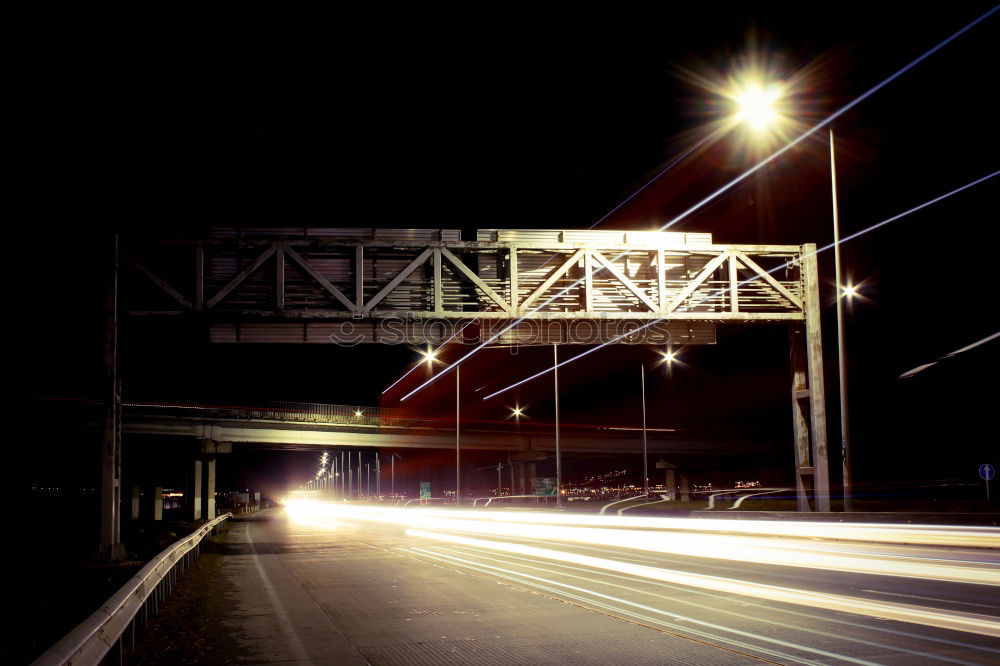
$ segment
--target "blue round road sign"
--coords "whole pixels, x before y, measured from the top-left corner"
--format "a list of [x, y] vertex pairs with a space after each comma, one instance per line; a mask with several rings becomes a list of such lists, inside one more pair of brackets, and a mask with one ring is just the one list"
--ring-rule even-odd
[[982, 479], [988, 481], [992, 480], [995, 476], [995, 468], [990, 464], [984, 464], [979, 467], [979, 474]]

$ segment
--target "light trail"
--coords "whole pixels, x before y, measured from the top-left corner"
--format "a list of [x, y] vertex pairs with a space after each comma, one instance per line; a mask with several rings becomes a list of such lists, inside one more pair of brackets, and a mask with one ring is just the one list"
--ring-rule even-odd
[[[567, 543], [614, 547], [679, 556], [823, 570], [952, 582], [988, 586], [1000, 586], [1000, 567], [976, 561], [936, 559], [895, 555], [890, 552], [866, 553], [853, 551], [848, 546], [804, 540], [778, 541], [758, 535], [704, 533], [705, 528], [690, 520], [680, 529], [655, 529], [648, 520], [624, 519], [608, 516], [580, 516], [575, 518], [604, 519], [589, 526], [559, 524], [561, 519], [550, 514], [534, 514], [532, 519], [520, 514], [497, 517], [484, 512], [385, 508], [374, 505], [347, 505], [314, 501], [292, 500], [287, 504], [290, 517], [316, 525], [329, 521], [367, 521], [397, 525], [403, 528], [458, 532], [480, 536], [541, 541], [554, 540]], [[920, 542], [920, 532], [933, 531], [926, 526], [919, 530], [882, 525], [877, 530], [903, 529], [905, 543]], [[975, 544], [997, 546], [1000, 530], [976, 531]], [[831, 525], [813, 525], [810, 533], [827, 538], [844, 532], [824, 530]], [[967, 546], [971, 540], [968, 535], [955, 535], [946, 530], [944, 534]], [[882, 539], [868, 527], [868, 538]], [[637, 524], [645, 527], [622, 529]]]
[[[964, 191], [999, 175], [1000, 169], [969, 183], [852, 234], [840, 239], [839, 243], [831, 243], [803, 256], [813, 256], [861, 236]], [[555, 368], [564, 366], [591, 354], [623, 338], [635, 335], [635, 333], [665, 320], [657, 319], [648, 322], [565, 360], [499, 390], [484, 396], [482, 400], [487, 400], [552, 372]], [[707, 295], [692, 305], [697, 304], [726, 293], [728, 287]], [[767, 271], [767, 273], [774, 273], [791, 265], [793, 261], [787, 261]], [[757, 275], [737, 283], [737, 287], [761, 280], [761, 276]]]
[[964, 548], [1000, 548], [1000, 528], [945, 525], [901, 525], [881, 523], [824, 523], [813, 521], [791, 521], [745, 520], [721, 518], [708, 520], [692, 518], [637, 516], [620, 516], [539, 511], [521, 512], [460, 510], [424, 507], [413, 509], [354, 504], [331, 504], [322, 501], [292, 498], [285, 501], [290, 516], [314, 519], [320, 516], [379, 519], [385, 518], [387, 522], [404, 523], [418, 511], [420, 516], [493, 522], [510, 522], [541, 525], [558, 525], [736, 534], [741, 535], [790, 537], [806, 539], [828, 539], [869, 543], [902, 544]]
[[[629, 592], [664, 599], [663, 589], [682, 595], [669, 598], [672, 604], [692, 607], [704, 612], [727, 615], [741, 619], [746, 617], [746, 611], [730, 611], [723, 608], [694, 601], [689, 598], [692, 591], [700, 597], [717, 601], [731, 601], [731, 595], [658, 581], [641, 580], [652, 589], [637, 588], [601, 580], [598, 584], [625, 590]], [[502, 560], [496, 557], [497, 553], [488, 549], [466, 547], [459, 552], [470, 553], [491, 561], [513, 563], [520, 567], [575, 579], [598, 582], [583, 573], [593, 575], [593, 569], [549, 561], [540, 562], [536, 559], [509, 554]], [[799, 608], [789, 609], [746, 600], [740, 605], [751, 605], [769, 612], [789, 614], [798, 619], [803, 618], [855, 628], [870, 629], [868, 624], [808, 613]], [[879, 633], [887, 633], [912, 639], [924, 640], [967, 649], [979, 649], [1000, 655], [1000, 649], [993, 649], [943, 638], [893, 629], [884, 626], [879, 628]], [[828, 637], [839, 635], [803, 626], [790, 624], [759, 616], [755, 621], [787, 629]], [[852, 637], [852, 642], [870, 645], [891, 650], [901, 650], [910, 654], [925, 655], [922, 651], [909, 650], [898, 645], [886, 645]], [[637, 577], [604, 571], [601, 577], [632, 582], [641, 582]], [[924, 598], [928, 600], [969, 605], [965, 602]], [[894, 594], [876, 590], [861, 590], [875, 594]], [[611, 550], [593, 548], [592, 550], [618, 554]], [[556, 569], [547, 569], [537, 565], [543, 563]], [[981, 607], [992, 607], [982, 604], [972, 604]], [[565, 573], [572, 570], [578, 574]], [[956, 660], [955, 663], [968, 663]]]
[[[711, 632], [720, 632], [783, 647], [854, 663], [875, 666], [875, 662], [869, 662], [760, 634], [740, 630], [673, 612], [542, 577], [414, 547], [411, 551], [442, 563], [457, 564], [466, 568], [541, 590], [560, 598], [567, 598], [578, 602], [585, 607], [595, 607], [651, 625], [666, 627], [688, 639], [692, 635], [711, 642], [721, 642], [748, 651], [743, 654], [758, 661], [764, 661], [749, 652], [761, 653], [781, 660], [778, 664], [794, 663], [812, 665], [819, 662], [750, 643]], [[709, 630], [693, 628], [692, 624]]]
[[995, 617], [961, 611], [953, 611], [826, 593], [796, 589], [715, 576], [678, 571], [514, 543], [484, 540], [412, 528], [405, 531], [408, 535], [457, 544], [575, 564], [596, 569], [611, 571], [659, 581], [779, 602], [919, 624], [995, 637], [1000, 637], [1000, 621]]
[[909, 378], [931, 367], [936, 366], [940, 362], [988, 343], [1000, 337], [1000, 332], [996, 332], [988, 336], [945, 355], [929, 363], [918, 366], [899, 375], [899, 379], [904, 379]]
[[[725, 185], [660, 228], [661, 231], [670, 227], [706, 205], [732, 187], [741, 182], [789, 150], [851, 109], [978, 24], [999, 10], [999, 4], [942, 41], [829, 116], [791, 142]], [[521, 317], [496, 333], [488, 340], [481, 343], [469, 352], [428, 379], [400, 399], [401, 402], [427, 387], [490, 344], [523, 321]], [[537, 312], [581, 282], [581, 278], [537, 306], [532, 312]], [[623, 255], [611, 259], [616, 260]]]

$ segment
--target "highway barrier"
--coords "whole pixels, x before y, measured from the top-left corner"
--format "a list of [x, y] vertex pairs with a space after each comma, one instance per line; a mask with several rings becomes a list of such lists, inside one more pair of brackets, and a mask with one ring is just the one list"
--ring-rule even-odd
[[100, 664], [114, 650], [115, 661], [122, 663], [126, 652], [126, 641], [129, 645], [128, 651], [134, 651], [138, 624], [145, 627], [173, 589], [180, 575], [198, 559], [203, 539], [233, 514], [227, 513], [203, 525], [189, 535], [179, 540], [152, 559], [99, 609], [33, 662], [37, 666], [90, 666]]

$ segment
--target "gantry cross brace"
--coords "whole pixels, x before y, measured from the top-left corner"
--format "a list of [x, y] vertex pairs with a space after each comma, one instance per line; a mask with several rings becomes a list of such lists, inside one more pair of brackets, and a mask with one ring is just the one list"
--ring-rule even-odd
[[[129, 298], [124, 309], [133, 316], [161, 316], [200, 312], [224, 318], [227, 314], [266, 319], [303, 320], [394, 318], [508, 320], [514, 319], [669, 320], [680, 321], [804, 321], [801, 267], [802, 245], [724, 245], [667, 242], [649, 243], [494, 241], [364, 241], [360, 242], [243, 238], [233, 241], [202, 241], [126, 249], [123, 258], [145, 282], [158, 290], [159, 298]], [[179, 281], [162, 278], [159, 266], [166, 262], [175, 275], [177, 265], [188, 264], [191, 273]], [[177, 251], [173, 259], [166, 258], [168, 248]]]

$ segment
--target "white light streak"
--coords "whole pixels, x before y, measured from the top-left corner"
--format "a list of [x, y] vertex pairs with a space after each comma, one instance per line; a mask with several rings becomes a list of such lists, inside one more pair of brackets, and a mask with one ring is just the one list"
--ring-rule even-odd
[[994, 617], [980, 614], [943, 610], [777, 586], [714, 576], [684, 572], [520, 544], [477, 539], [417, 529], [407, 529], [406, 534], [440, 541], [569, 563], [680, 585], [780, 602], [920, 624], [996, 637], [1000, 637], [1000, 620]]
[[374, 505], [344, 505], [297, 499], [286, 502], [290, 516], [304, 515], [312, 521], [322, 517], [333, 520], [370, 521], [400, 525], [407, 528], [456, 531], [475, 535], [517, 539], [552, 540], [591, 545], [618, 547], [657, 553], [796, 567], [1000, 586], [1000, 569], [967, 561], [893, 557], [890, 553], [872, 555], [847, 551], [841, 546], [807, 540], [779, 541], [764, 536], [798, 537], [928, 545], [995, 547], [1000, 533], [996, 528], [947, 528], [874, 524], [824, 524], [798, 522], [715, 520], [554, 514], [547, 512], [509, 514], [462, 510], [387, 508]]

